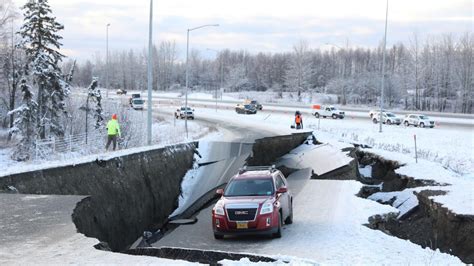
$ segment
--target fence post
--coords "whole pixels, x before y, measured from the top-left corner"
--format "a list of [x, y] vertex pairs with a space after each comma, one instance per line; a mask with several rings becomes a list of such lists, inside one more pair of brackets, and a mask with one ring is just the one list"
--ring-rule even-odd
[[417, 164], [417, 147], [416, 134], [414, 134], [414, 138], [415, 148], [415, 158]]
[[56, 146], [55, 148], [56, 144], [55, 137], [53, 137], [51, 138], [53, 149], [53, 154], [56, 153]]
[[38, 159], [38, 146], [37, 142], [38, 142], [36, 138], [35, 143], [35, 160]]

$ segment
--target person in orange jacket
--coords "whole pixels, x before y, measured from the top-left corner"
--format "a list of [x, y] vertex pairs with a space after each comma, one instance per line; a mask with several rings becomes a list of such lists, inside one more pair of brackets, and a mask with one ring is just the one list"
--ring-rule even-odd
[[295, 119], [296, 129], [303, 129], [303, 119], [301, 113], [298, 111], [296, 111], [295, 115]]

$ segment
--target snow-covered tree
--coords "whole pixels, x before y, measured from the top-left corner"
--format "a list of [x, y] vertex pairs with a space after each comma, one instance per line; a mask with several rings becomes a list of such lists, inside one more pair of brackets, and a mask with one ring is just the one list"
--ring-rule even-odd
[[227, 87], [235, 91], [248, 90], [252, 87], [251, 86], [247, 77], [245, 73], [245, 67], [243, 64], [239, 64], [230, 70], [229, 76], [227, 82]]
[[24, 11], [24, 23], [19, 32], [22, 39], [20, 46], [26, 53], [27, 63], [25, 67], [27, 73], [30, 74], [34, 84], [37, 88], [37, 99], [39, 111], [37, 118], [39, 135], [42, 139], [46, 137], [46, 131], [45, 127], [48, 123], [51, 127], [51, 133], [57, 136], [62, 136], [64, 132], [63, 124], [60, 119], [65, 112], [65, 99], [69, 93], [69, 87], [67, 82], [61, 72], [59, 65], [64, 56], [59, 51], [62, 44], [58, 41], [63, 38], [56, 33], [65, 28], [60, 23], [56, 22], [56, 18], [52, 16], [52, 12], [47, 0], [29, 0], [23, 7]]
[[292, 58], [288, 69], [285, 76], [285, 82], [287, 86], [291, 89], [296, 89], [298, 93], [298, 100], [301, 101], [301, 91], [308, 89], [310, 86], [310, 82], [312, 75], [311, 60], [307, 43], [305, 41], [301, 41], [296, 45], [294, 47], [294, 53]]
[[103, 115], [103, 110], [101, 101], [102, 99], [101, 92], [99, 88], [98, 87], [98, 82], [96, 78], [94, 78], [88, 88], [88, 96], [92, 101], [96, 103], [96, 105], [94, 111], [94, 117], [96, 121], [95, 127], [96, 129], [101, 127], [103, 123], [104, 120]]
[[33, 100], [33, 94], [31, 90], [30, 86], [28, 86], [25, 79], [22, 79], [20, 87], [22, 94], [22, 105], [15, 109], [9, 112], [9, 114], [15, 114], [16, 118], [14, 122], [14, 126], [10, 129], [10, 133], [14, 136], [18, 136], [20, 141], [11, 157], [16, 160], [23, 161], [28, 160], [32, 153], [32, 149], [34, 145], [34, 141], [36, 138], [36, 131], [38, 107], [37, 102]]

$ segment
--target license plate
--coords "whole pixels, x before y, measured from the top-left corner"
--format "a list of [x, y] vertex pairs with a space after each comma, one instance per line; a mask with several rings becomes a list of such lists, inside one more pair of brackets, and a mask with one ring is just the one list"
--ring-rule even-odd
[[247, 222], [237, 222], [237, 229], [247, 229], [248, 227], [248, 226]]

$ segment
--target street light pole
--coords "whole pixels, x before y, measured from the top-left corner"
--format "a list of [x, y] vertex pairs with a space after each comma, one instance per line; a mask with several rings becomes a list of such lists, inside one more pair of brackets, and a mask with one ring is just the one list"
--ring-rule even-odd
[[189, 85], [188, 81], [189, 73], [189, 33], [194, 30], [200, 29], [206, 27], [216, 27], [220, 25], [218, 24], [208, 24], [189, 29], [187, 29], [187, 37], [186, 56], [186, 76], [185, 74], [186, 79], [185, 100], [185, 124], [186, 138], [188, 138], [188, 128], [187, 123], [188, 117], [187, 112], [188, 114], [188, 91]]
[[148, 69], [147, 78], [148, 99], [147, 108], [147, 145], [151, 145], [152, 141], [152, 77], [152, 33], [153, 11], [153, 0], [150, 0], [150, 6], [149, 29], [149, 34], [148, 53], [148, 57], [147, 64], [148, 62], [147, 71]]
[[383, 55], [382, 68], [381, 88], [381, 92], [380, 109], [379, 116], [380, 114], [379, 121], [379, 132], [382, 133], [382, 125], [383, 123], [382, 119], [383, 113], [384, 93], [385, 73], [385, 53], [386, 47], [387, 31], [388, 11], [388, 0], [386, 2], [386, 11], [385, 30], [383, 46], [383, 52], [382, 50]]
[[105, 84], [106, 94], [106, 98], [110, 97], [109, 96], [108, 83], [108, 74], [109, 76], [108, 69], [108, 54], [109, 56], [108, 48], [108, 44], [109, 26], [112, 24], [108, 23], [106, 26], [106, 77]]

